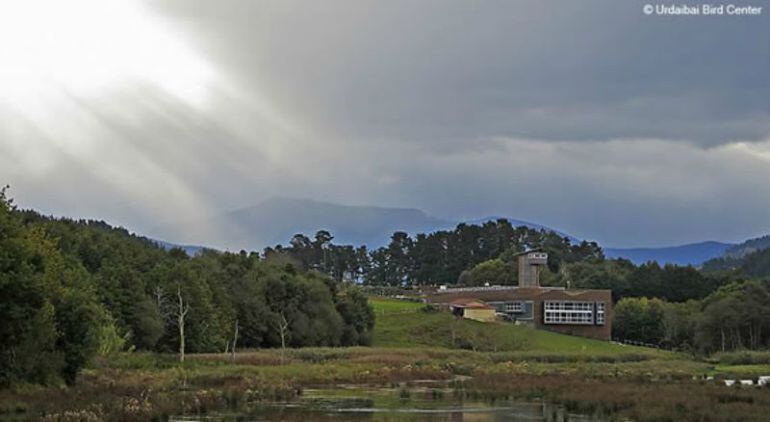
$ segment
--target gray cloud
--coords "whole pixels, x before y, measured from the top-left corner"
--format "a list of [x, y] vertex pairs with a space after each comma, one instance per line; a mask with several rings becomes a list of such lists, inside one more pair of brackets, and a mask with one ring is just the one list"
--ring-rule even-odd
[[12, 183], [19, 203], [59, 214], [99, 217], [143, 231], [171, 222], [247, 205], [271, 195], [298, 196], [357, 204], [417, 207], [444, 218], [502, 215], [549, 224], [567, 232], [619, 246], [664, 244], [709, 239], [736, 240], [770, 231], [770, 192], [763, 181], [770, 179], [770, 51], [767, 13], [760, 17], [670, 18], [643, 16], [642, 2], [438, 1], [246, 1], [168, 0], [144, 3], [211, 71], [204, 102], [191, 101], [149, 80], [132, 78], [93, 94], [64, 90], [48, 97], [45, 113], [0, 102], [0, 181]]
[[[268, 89], [276, 101], [338, 136], [373, 140], [386, 136], [419, 141], [440, 148], [450, 145], [462, 148], [469, 136], [507, 136], [554, 140], [585, 140], [645, 137], [685, 140], [710, 145], [732, 141], [764, 139], [770, 132], [770, 85], [765, 74], [770, 62], [769, 16], [746, 18], [669, 18], [644, 16], [641, 2], [602, 1], [545, 3], [537, 1], [341, 2], [231, 2], [226, 6], [198, 0], [193, 8], [188, 0], [167, 2], [169, 15], [186, 11], [187, 24], [195, 26], [212, 56], [237, 72], [257, 90]], [[213, 16], [201, 21], [189, 13]]]

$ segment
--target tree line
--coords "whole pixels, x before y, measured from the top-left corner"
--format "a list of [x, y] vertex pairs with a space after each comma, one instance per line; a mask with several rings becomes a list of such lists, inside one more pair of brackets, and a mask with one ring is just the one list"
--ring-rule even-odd
[[579, 262], [570, 264], [554, 279], [557, 285], [591, 289], [611, 289], [615, 301], [628, 297], [655, 297], [671, 302], [682, 302], [687, 300], [704, 298], [720, 287], [737, 278], [728, 274], [703, 272], [691, 266], [661, 265], [654, 261], [638, 265], [624, 259], [615, 259], [590, 262]]
[[[591, 242], [572, 243], [570, 239], [551, 232], [523, 227], [512, 227], [506, 219], [477, 226], [461, 224], [453, 230], [411, 236], [402, 232], [394, 233], [388, 245], [370, 251], [364, 246], [334, 245], [332, 233], [320, 230], [313, 239], [301, 234], [295, 235], [288, 247], [279, 246], [265, 249], [265, 257], [278, 262], [291, 262], [300, 267], [326, 273], [338, 280], [353, 280], [369, 286], [370, 291], [397, 293], [407, 288], [439, 284], [471, 286], [485, 284], [516, 285], [517, 252], [533, 248], [543, 248], [549, 255], [548, 265], [541, 274], [542, 285], [589, 289], [610, 289], [616, 303], [613, 336], [659, 346], [708, 353], [721, 350], [767, 347], [770, 336], [770, 319], [765, 319], [769, 309], [767, 285], [746, 277], [747, 270], [705, 271], [689, 266], [663, 265], [653, 262], [637, 265], [626, 259], [605, 259], [601, 247]], [[770, 250], [756, 252], [745, 257], [746, 268], [755, 269]]]
[[50, 383], [60, 379], [71, 383], [88, 360], [99, 353], [130, 349], [177, 353], [233, 351], [237, 348], [365, 345], [371, 342], [374, 314], [364, 294], [354, 286], [341, 284], [324, 274], [277, 260], [263, 259], [259, 254], [206, 252], [191, 258], [180, 249], [165, 250], [154, 242], [102, 222], [49, 218], [32, 211], [17, 210], [4, 189], [0, 190], [0, 322], [0, 387], [22, 382]]
[[612, 289], [614, 301], [627, 297], [655, 297], [674, 302], [703, 298], [735, 278], [735, 274], [720, 272], [703, 272], [691, 266], [660, 265], [654, 262], [637, 265], [626, 259], [605, 259], [602, 249], [594, 242], [575, 242], [554, 232], [524, 227], [513, 227], [508, 220], [501, 219], [478, 225], [459, 224], [454, 230], [446, 230], [412, 236], [403, 232], [394, 232], [388, 245], [369, 251], [366, 246], [338, 245], [333, 243], [334, 236], [327, 231], [319, 230], [313, 238], [300, 233], [294, 236], [288, 246], [279, 245], [264, 249], [266, 259], [293, 264], [301, 268], [314, 270], [327, 274], [337, 280], [348, 280], [371, 286], [414, 287], [439, 284], [469, 286], [489, 284], [494, 285], [517, 285], [517, 253], [538, 247], [548, 253], [548, 265], [541, 274], [541, 285], [593, 289]]
[[[445, 284], [479, 284], [483, 282], [493, 282], [497, 284], [516, 284], [516, 266], [515, 253], [534, 248], [543, 248], [549, 255], [549, 267], [555, 273], [565, 263], [603, 259], [601, 248], [594, 242], [571, 243], [570, 239], [551, 231], [533, 229], [525, 226], [515, 227], [506, 218], [477, 225], [459, 224], [454, 230], [442, 230], [427, 234], [421, 233], [414, 236], [399, 231], [392, 234], [389, 244], [369, 251], [366, 246], [338, 245], [333, 243], [334, 236], [326, 230], [318, 231], [313, 238], [303, 234], [296, 234], [287, 246], [279, 245], [265, 249], [264, 254], [266, 258], [293, 262], [304, 269], [314, 269], [327, 274], [338, 280], [348, 280], [376, 286], [415, 286]], [[507, 276], [494, 279], [483, 279], [468, 272], [478, 265], [492, 260], [491, 266], [503, 264]]]
[[621, 339], [631, 339], [662, 347], [707, 354], [715, 352], [748, 349], [754, 350], [770, 348], [770, 287], [767, 282], [752, 280], [732, 282], [720, 288], [702, 300], [691, 300], [684, 302], [669, 302], [656, 298], [624, 298], [616, 304], [614, 311], [613, 337]]

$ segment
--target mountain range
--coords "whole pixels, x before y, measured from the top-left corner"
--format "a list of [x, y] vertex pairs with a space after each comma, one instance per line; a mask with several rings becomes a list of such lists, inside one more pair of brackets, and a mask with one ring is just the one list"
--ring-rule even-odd
[[[199, 245], [226, 250], [261, 250], [265, 247], [288, 243], [294, 234], [303, 233], [311, 237], [320, 229], [329, 231], [337, 244], [365, 245], [374, 248], [387, 244], [392, 233], [398, 230], [413, 234], [453, 229], [458, 223], [481, 224], [487, 221], [505, 218], [513, 225], [554, 231], [578, 243], [577, 238], [550, 227], [535, 223], [505, 217], [493, 216], [464, 221], [453, 221], [431, 216], [419, 209], [348, 205], [306, 199], [277, 197], [265, 200], [254, 205], [215, 215], [202, 220], [182, 222], [172, 226], [158, 228], [152, 236], [170, 241], [160, 243], [165, 247], [185, 244], [184, 249], [193, 254], [201, 248], [193, 245]], [[720, 257], [728, 253], [739, 255], [770, 245], [770, 237], [739, 244], [708, 241], [682, 245], [651, 248], [603, 248], [608, 258], [626, 258], [637, 264], [652, 261], [682, 265], [699, 265], [710, 259]]]
[[603, 248], [606, 258], [624, 258], [638, 264], [656, 260], [659, 264], [691, 265], [698, 266], [710, 259], [722, 256], [727, 250], [736, 246], [735, 244], [712, 241], [707, 241], [695, 243], [668, 247], [646, 248]]
[[[419, 209], [345, 205], [306, 199], [277, 197], [268, 199], [251, 206], [212, 216], [202, 220], [184, 222], [168, 227], [159, 228], [153, 233], [156, 237], [174, 240], [174, 244], [203, 244], [222, 249], [232, 249], [260, 250], [264, 247], [287, 243], [295, 233], [303, 233], [311, 237], [320, 229], [326, 230], [333, 234], [335, 243], [344, 244], [364, 245], [374, 248], [387, 244], [393, 232], [402, 231], [413, 234], [452, 229], [460, 222], [434, 217]], [[538, 229], [554, 230], [543, 225], [514, 219], [507, 219], [515, 226], [526, 226]], [[469, 224], [479, 224], [502, 217], [488, 217], [465, 222]]]

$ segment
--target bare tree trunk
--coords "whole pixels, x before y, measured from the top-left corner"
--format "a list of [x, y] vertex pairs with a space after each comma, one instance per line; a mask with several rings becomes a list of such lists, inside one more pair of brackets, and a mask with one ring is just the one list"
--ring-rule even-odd
[[177, 316], [177, 320], [179, 331], [179, 356], [180, 362], [184, 362], [185, 358], [185, 320], [186, 316], [189, 311], [189, 303], [185, 302], [182, 296], [181, 289], [181, 285], [179, 285], [177, 291], [178, 303]]
[[237, 343], [239, 331], [239, 321], [237, 318], [235, 321], [234, 334], [231, 351], [231, 360], [234, 361], [235, 357]]
[[279, 333], [281, 340], [281, 364], [284, 364], [285, 358], [286, 339], [288, 332], [288, 327], [289, 325], [284, 313], [282, 311], [279, 315], [280, 319], [278, 322]]

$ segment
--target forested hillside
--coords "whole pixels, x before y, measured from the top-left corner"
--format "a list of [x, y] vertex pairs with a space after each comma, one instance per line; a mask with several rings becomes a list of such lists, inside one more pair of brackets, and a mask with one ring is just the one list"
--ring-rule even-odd
[[[601, 248], [595, 242], [582, 242], [574, 245], [568, 238], [551, 231], [533, 229], [525, 226], [513, 227], [508, 220], [502, 219], [478, 225], [459, 224], [454, 230], [443, 230], [411, 236], [404, 232], [394, 232], [388, 245], [369, 251], [366, 246], [338, 245], [333, 243], [333, 234], [323, 230], [317, 232], [313, 239], [303, 234], [297, 234], [291, 240], [289, 246], [280, 245], [266, 249], [264, 253], [266, 257], [290, 259], [298, 263], [304, 268], [311, 268], [331, 275], [338, 280], [349, 279], [373, 285], [408, 286], [435, 284], [481, 284], [485, 282], [500, 284], [515, 284], [516, 262], [514, 258], [515, 253], [534, 248], [543, 248], [549, 255], [549, 268], [555, 274], [564, 263], [603, 259]], [[491, 268], [488, 274], [496, 273], [495, 279], [483, 277], [473, 268], [481, 264]]]
[[752, 253], [764, 250], [770, 248], [770, 235], [764, 236], [748, 240], [732, 247], [725, 251], [724, 257], [729, 258], [740, 258]]
[[22, 381], [53, 382], [60, 378], [72, 383], [80, 368], [96, 353], [122, 349], [140, 349], [169, 352], [209, 352], [231, 350], [236, 347], [322, 346], [369, 344], [375, 318], [364, 295], [350, 286], [342, 287], [330, 278], [315, 272], [304, 271], [286, 262], [267, 262], [257, 254], [207, 252], [192, 258], [180, 250], [165, 251], [154, 242], [100, 222], [48, 218], [31, 211], [17, 211], [2, 189], [0, 195], [0, 321], [0, 386]]
[[[752, 277], [770, 277], [770, 248], [765, 247], [745, 254], [731, 255], [709, 261], [704, 264], [703, 269], [706, 271], [728, 271], [740, 275]], [[762, 238], [756, 240], [769, 239], [769, 238]]]

